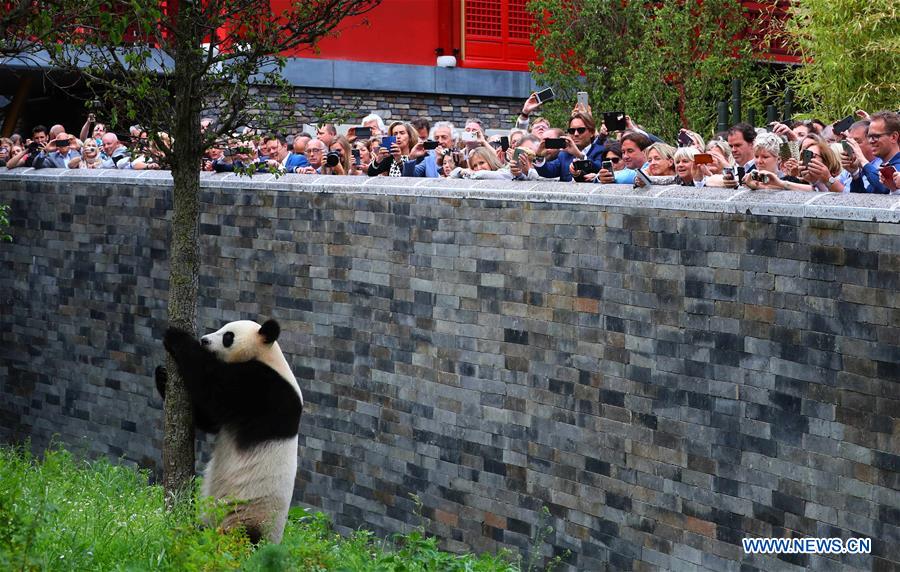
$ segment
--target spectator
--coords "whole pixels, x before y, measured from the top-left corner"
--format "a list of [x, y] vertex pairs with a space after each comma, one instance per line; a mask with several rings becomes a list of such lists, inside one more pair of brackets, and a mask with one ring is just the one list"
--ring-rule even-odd
[[[537, 136], [528, 134], [522, 137], [519, 142], [519, 146], [514, 150], [508, 167], [511, 175], [514, 180], [539, 180], [542, 178], [533, 167], [534, 160], [537, 152], [541, 145], [541, 141]], [[516, 151], [518, 151], [518, 160], [516, 157]]]
[[75, 141], [73, 137], [64, 132], [60, 132], [35, 158], [32, 165], [35, 169], [48, 168], [68, 168], [68, 163], [80, 155], [74, 148]]
[[248, 138], [244, 140], [232, 140], [221, 158], [213, 163], [213, 170], [217, 172], [257, 172], [267, 170], [267, 164], [259, 159], [257, 150], [253, 143], [252, 139]]
[[714, 174], [721, 174], [725, 168], [731, 168], [735, 167], [735, 160], [730, 146], [725, 140], [719, 139], [713, 139], [707, 143], [705, 152], [713, 156], [715, 162], [707, 167]]
[[306, 166], [297, 168], [296, 172], [302, 174], [320, 174], [325, 160], [326, 150], [326, 146], [319, 138], [309, 140], [306, 146], [306, 156], [308, 163]]
[[[168, 168], [165, 162], [165, 154], [158, 145], [157, 140], [150, 140], [147, 145], [143, 147], [143, 152], [132, 159], [131, 168], [138, 170], [159, 170]], [[157, 137], [164, 148], [172, 149], [172, 141], [168, 134], [164, 132], [158, 132]]]
[[[350, 159], [351, 155], [351, 147], [348, 139], [343, 136], [338, 136], [330, 147], [328, 155], [326, 155], [326, 166], [322, 170], [323, 174], [342, 175], [355, 175], [359, 173], [353, 171]], [[329, 155], [333, 157], [337, 154], [337, 163], [333, 165], [329, 166]]]
[[442, 156], [444, 151], [453, 149], [454, 141], [453, 136], [455, 128], [452, 123], [444, 121], [440, 121], [435, 123], [435, 124], [431, 131], [431, 138], [439, 144], [439, 146], [436, 150], [436, 156]]
[[371, 154], [369, 150], [369, 141], [357, 139], [353, 144], [353, 150], [357, 150], [359, 157], [359, 161], [356, 167], [361, 175], [365, 175], [364, 169], [371, 163]]
[[304, 167], [309, 165], [305, 152], [308, 143], [313, 137], [307, 133], [300, 133], [294, 137], [292, 144], [292, 153], [290, 153], [285, 163], [285, 170], [288, 172], [297, 172], [298, 168]]
[[389, 136], [397, 138], [390, 149], [379, 148], [377, 159], [368, 169], [368, 176], [376, 176], [386, 173], [392, 177], [399, 177], [403, 176], [404, 163], [409, 160], [410, 151], [418, 144], [418, 135], [409, 124], [398, 121], [394, 121], [388, 129]]
[[542, 117], [535, 120], [530, 127], [529, 133], [536, 136], [540, 139], [544, 139], [551, 136], [549, 133], [551, 126], [549, 122], [550, 121]]
[[813, 190], [825, 192], [843, 192], [844, 186], [839, 177], [842, 170], [839, 157], [823, 137], [814, 132], [804, 137], [801, 143], [801, 151], [811, 151], [813, 156], [808, 165], [800, 165], [799, 170], [803, 180], [811, 184]]
[[125, 146], [121, 144], [116, 134], [111, 132], [103, 135], [101, 139], [103, 151], [102, 160], [102, 168], [107, 169], [114, 169], [112, 168], [125, 169], [130, 168], [130, 155], [129, 151]]
[[362, 125], [371, 129], [373, 138], [379, 138], [383, 136], [386, 131], [385, 123], [380, 115], [373, 113], [363, 118], [361, 122]]
[[802, 183], [796, 178], [783, 175], [780, 169], [780, 148], [783, 141], [781, 137], [773, 133], [765, 132], [754, 138], [754, 158], [755, 170], [745, 173], [743, 181], [751, 190], [766, 189], [813, 190], [810, 186]]
[[410, 123], [417, 133], [419, 139], [422, 140], [428, 139], [429, 133], [431, 128], [431, 124], [427, 119], [423, 118], [415, 118]]
[[[859, 167], [852, 175], [851, 192], [864, 192], [880, 194], [888, 194], [894, 189], [891, 181], [881, 181], [880, 168], [889, 165], [900, 171], [900, 114], [894, 112], [882, 111], [871, 115], [867, 138], [875, 157], [871, 161], [867, 159], [861, 146], [852, 138], [847, 141], [853, 149], [855, 160]], [[868, 179], [868, 186], [863, 185], [862, 178]]]
[[811, 133], [817, 133], [820, 131], [814, 128], [812, 122], [804, 121], [795, 121], [792, 125], [792, 131], [798, 140], [801, 140]]
[[622, 159], [626, 168], [611, 173], [603, 168], [599, 174], [599, 182], [606, 184], [610, 183], [625, 184], [633, 184], [636, 176], [636, 169], [644, 168], [647, 160], [645, 150], [651, 145], [651, 141], [647, 135], [634, 131], [627, 131], [621, 138]]
[[13, 144], [11, 140], [7, 138], [2, 138], [0, 141], [0, 167], [6, 166], [7, 161], [12, 157]]
[[317, 139], [321, 140], [326, 145], [324, 146], [329, 147], [333, 144], [337, 137], [337, 132], [334, 124], [327, 123], [320, 126], [317, 131]]
[[483, 124], [481, 120], [476, 118], [471, 118], [466, 120], [464, 130], [468, 132], [480, 134], [480, 138], [484, 139], [484, 129]]
[[7, 168], [11, 169], [18, 167], [32, 167], [34, 159], [42, 149], [44, 149], [49, 141], [47, 128], [42, 125], [36, 125], [32, 130], [32, 135], [31, 139], [27, 139], [21, 150], [17, 153], [12, 154], [12, 156], [7, 162]]
[[750, 125], [746, 123], [738, 123], [727, 131], [727, 139], [738, 167], [743, 168], [745, 173], [752, 171], [755, 167], [754, 154], [754, 149], [753, 145], [756, 137], [756, 130]]
[[501, 166], [493, 150], [490, 147], [480, 146], [471, 150], [467, 160], [468, 168], [464, 168], [458, 167], [451, 172], [450, 178], [493, 179], [511, 179], [513, 175], [508, 171], [500, 171]]
[[674, 160], [674, 156], [675, 148], [665, 143], [656, 142], [649, 146], [646, 151], [646, 155], [648, 163], [648, 174], [652, 176], [662, 177], [675, 175]]
[[441, 164], [440, 177], [449, 177], [456, 167], [463, 167], [465, 163], [461, 152], [448, 150], [441, 158]]
[[59, 124], [55, 124], [51, 126], [48, 134], [49, 136], [49, 140], [56, 140], [59, 134], [65, 133], [65, 129], [63, 125]]
[[94, 138], [87, 138], [82, 145], [82, 152], [81, 156], [73, 158], [68, 164], [69, 169], [98, 169], [102, 168], [102, 161], [100, 147]]
[[509, 141], [510, 149], [514, 149], [519, 147], [521, 141], [524, 136], [527, 135], [527, 132], [521, 129], [514, 128], [510, 130], [509, 135]]
[[[695, 180], [694, 175], [695, 165], [694, 160], [697, 150], [692, 146], [687, 147], [680, 147], [676, 149], [673, 155], [675, 176], [676, 176], [676, 184], [684, 186], [695, 186]], [[651, 173], [652, 171], [652, 159], [651, 161]]]
[[[854, 140], [857, 144], [862, 152], [863, 156], [867, 161], [872, 162], [876, 157], [867, 137], [869, 122], [868, 120], [856, 121], [849, 129], [844, 132], [846, 142], [841, 145], [847, 145], [851, 150], [849, 153], [843, 146], [840, 154], [842, 167], [848, 178], [841, 180], [845, 185], [845, 192], [850, 192], [854, 178], [852, 174], [860, 177], [861, 172], [860, 162], [856, 159], [856, 155], [852, 151], [849, 140]], [[867, 190], [869, 183], [869, 179], [861, 176], [862, 188]]]
[[98, 147], [100, 146], [102, 137], [106, 132], [105, 124], [96, 122], [96, 118], [94, 113], [89, 113], [80, 133], [80, 139], [84, 142], [90, 137], [94, 138]]
[[[600, 171], [604, 147], [594, 141], [596, 130], [594, 121], [591, 115], [581, 112], [574, 112], [569, 119], [568, 130], [568, 136], [563, 137], [566, 141], [566, 146], [555, 159], [548, 160], [540, 158], [545, 146], [540, 147], [538, 153], [539, 158], [535, 162], [535, 167], [539, 175], [545, 178], [557, 178], [561, 181], [569, 181], [573, 180], [584, 181], [584, 175], [588, 172]], [[575, 170], [571, 165], [574, 160], [590, 160], [590, 169], [586, 171]]]
[[264, 138], [263, 143], [266, 149], [267, 165], [270, 169], [275, 169], [282, 173], [286, 172], [286, 168], [289, 154], [286, 142], [283, 136], [277, 135], [271, 135]]

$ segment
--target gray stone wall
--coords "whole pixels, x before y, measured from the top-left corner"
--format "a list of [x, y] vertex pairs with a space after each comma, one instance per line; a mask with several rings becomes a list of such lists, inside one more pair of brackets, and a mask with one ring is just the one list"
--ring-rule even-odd
[[[325, 509], [344, 532], [364, 525], [381, 533], [408, 529], [419, 522], [410, 494], [419, 495], [426, 528], [451, 549], [494, 550], [502, 546], [528, 550], [544, 506], [555, 529], [541, 549], [547, 555], [568, 551], [572, 570], [890, 570], [900, 565], [900, 198], [666, 188], [634, 189], [566, 184], [261, 176], [203, 175], [200, 329], [208, 331], [237, 318], [281, 320], [285, 350], [306, 396], [295, 501]], [[153, 389], [152, 369], [163, 360], [171, 183], [166, 173], [15, 172], [0, 175], [0, 202], [12, 203], [15, 244], [0, 244], [0, 438], [45, 447], [53, 435], [90, 455], [110, 455], [155, 469], [160, 460], [161, 404]], [[872, 538], [872, 556], [747, 556], [739, 544], [744, 536]]]
[[[515, 116], [519, 113], [527, 94], [521, 98], [478, 97], [443, 94], [425, 94], [362, 90], [324, 89], [304, 87], [294, 87], [292, 100], [295, 104], [291, 115], [296, 120], [298, 128], [304, 123], [317, 124], [316, 110], [326, 109], [348, 111], [349, 115], [345, 122], [352, 124], [370, 113], [379, 113], [388, 125], [393, 120], [409, 121], [416, 118], [425, 118], [432, 122], [439, 121], [450, 121], [461, 130], [466, 120], [473, 117], [481, 119], [486, 129], [509, 129], [514, 127]], [[263, 89], [257, 96], [269, 98], [271, 106], [282, 107], [276, 97]]]

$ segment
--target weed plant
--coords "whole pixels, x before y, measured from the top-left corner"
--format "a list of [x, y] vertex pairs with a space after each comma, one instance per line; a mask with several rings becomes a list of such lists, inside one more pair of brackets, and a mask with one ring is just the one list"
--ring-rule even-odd
[[520, 564], [508, 551], [497, 555], [454, 555], [437, 549], [437, 539], [426, 535], [422, 526], [389, 542], [378, 540], [372, 532], [360, 530], [344, 538], [333, 530], [327, 516], [296, 507], [291, 510], [282, 543], [253, 546], [240, 531], [225, 533], [199, 525], [200, 503], [176, 502], [174, 510], [166, 511], [163, 487], [148, 484], [148, 473], [102, 460], [88, 462], [76, 460], [67, 450], [49, 449], [40, 462], [23, 448], [0, 447], [0, 571], [60, 570], [65, 571], [146, 570], [209, 571], [232, 570], [264, 571], [409, 572], [519, 572]]

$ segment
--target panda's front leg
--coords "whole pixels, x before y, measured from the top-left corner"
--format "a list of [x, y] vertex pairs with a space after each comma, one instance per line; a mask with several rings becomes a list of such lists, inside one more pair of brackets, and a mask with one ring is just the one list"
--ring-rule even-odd
[[206, 351], [201, 345], [199, 341], [190, 334], [178, 328], [170, 327], [164, 335], [163, 344], [168, 353], [172, 356], [189, 392], [193, 394], [196, 387], [204, 385], [215, 375], [219, 365], [217, 358], [210, 352]]

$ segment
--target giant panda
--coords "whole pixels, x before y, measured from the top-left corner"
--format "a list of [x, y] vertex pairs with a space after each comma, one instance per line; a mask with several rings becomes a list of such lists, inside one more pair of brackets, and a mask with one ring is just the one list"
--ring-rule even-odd
[[[163, 341], [166, 350], [172, 357], [183, 379], [194, 408], [195, 425], [203, 431], [217, 434], [211, 458], [206, 468], [201, 493], [219, 500], [236, 501], [219, 525], [225, 530], [243, 526], [254, 544], [264, 537], [275, 544], [281, 541], [293, 492], [297, 466], [299, 424], [304, 402], [300, 388], [277, 342], [281, 327], [272, 319], [261, 325], [251, 320], [229, 322], [216, 332], [202, 336], [199, 341], [183, 330], [169, 327]], [[156, 385], [164, 400], [167, 371], [161, 365], [156, 371]]]

